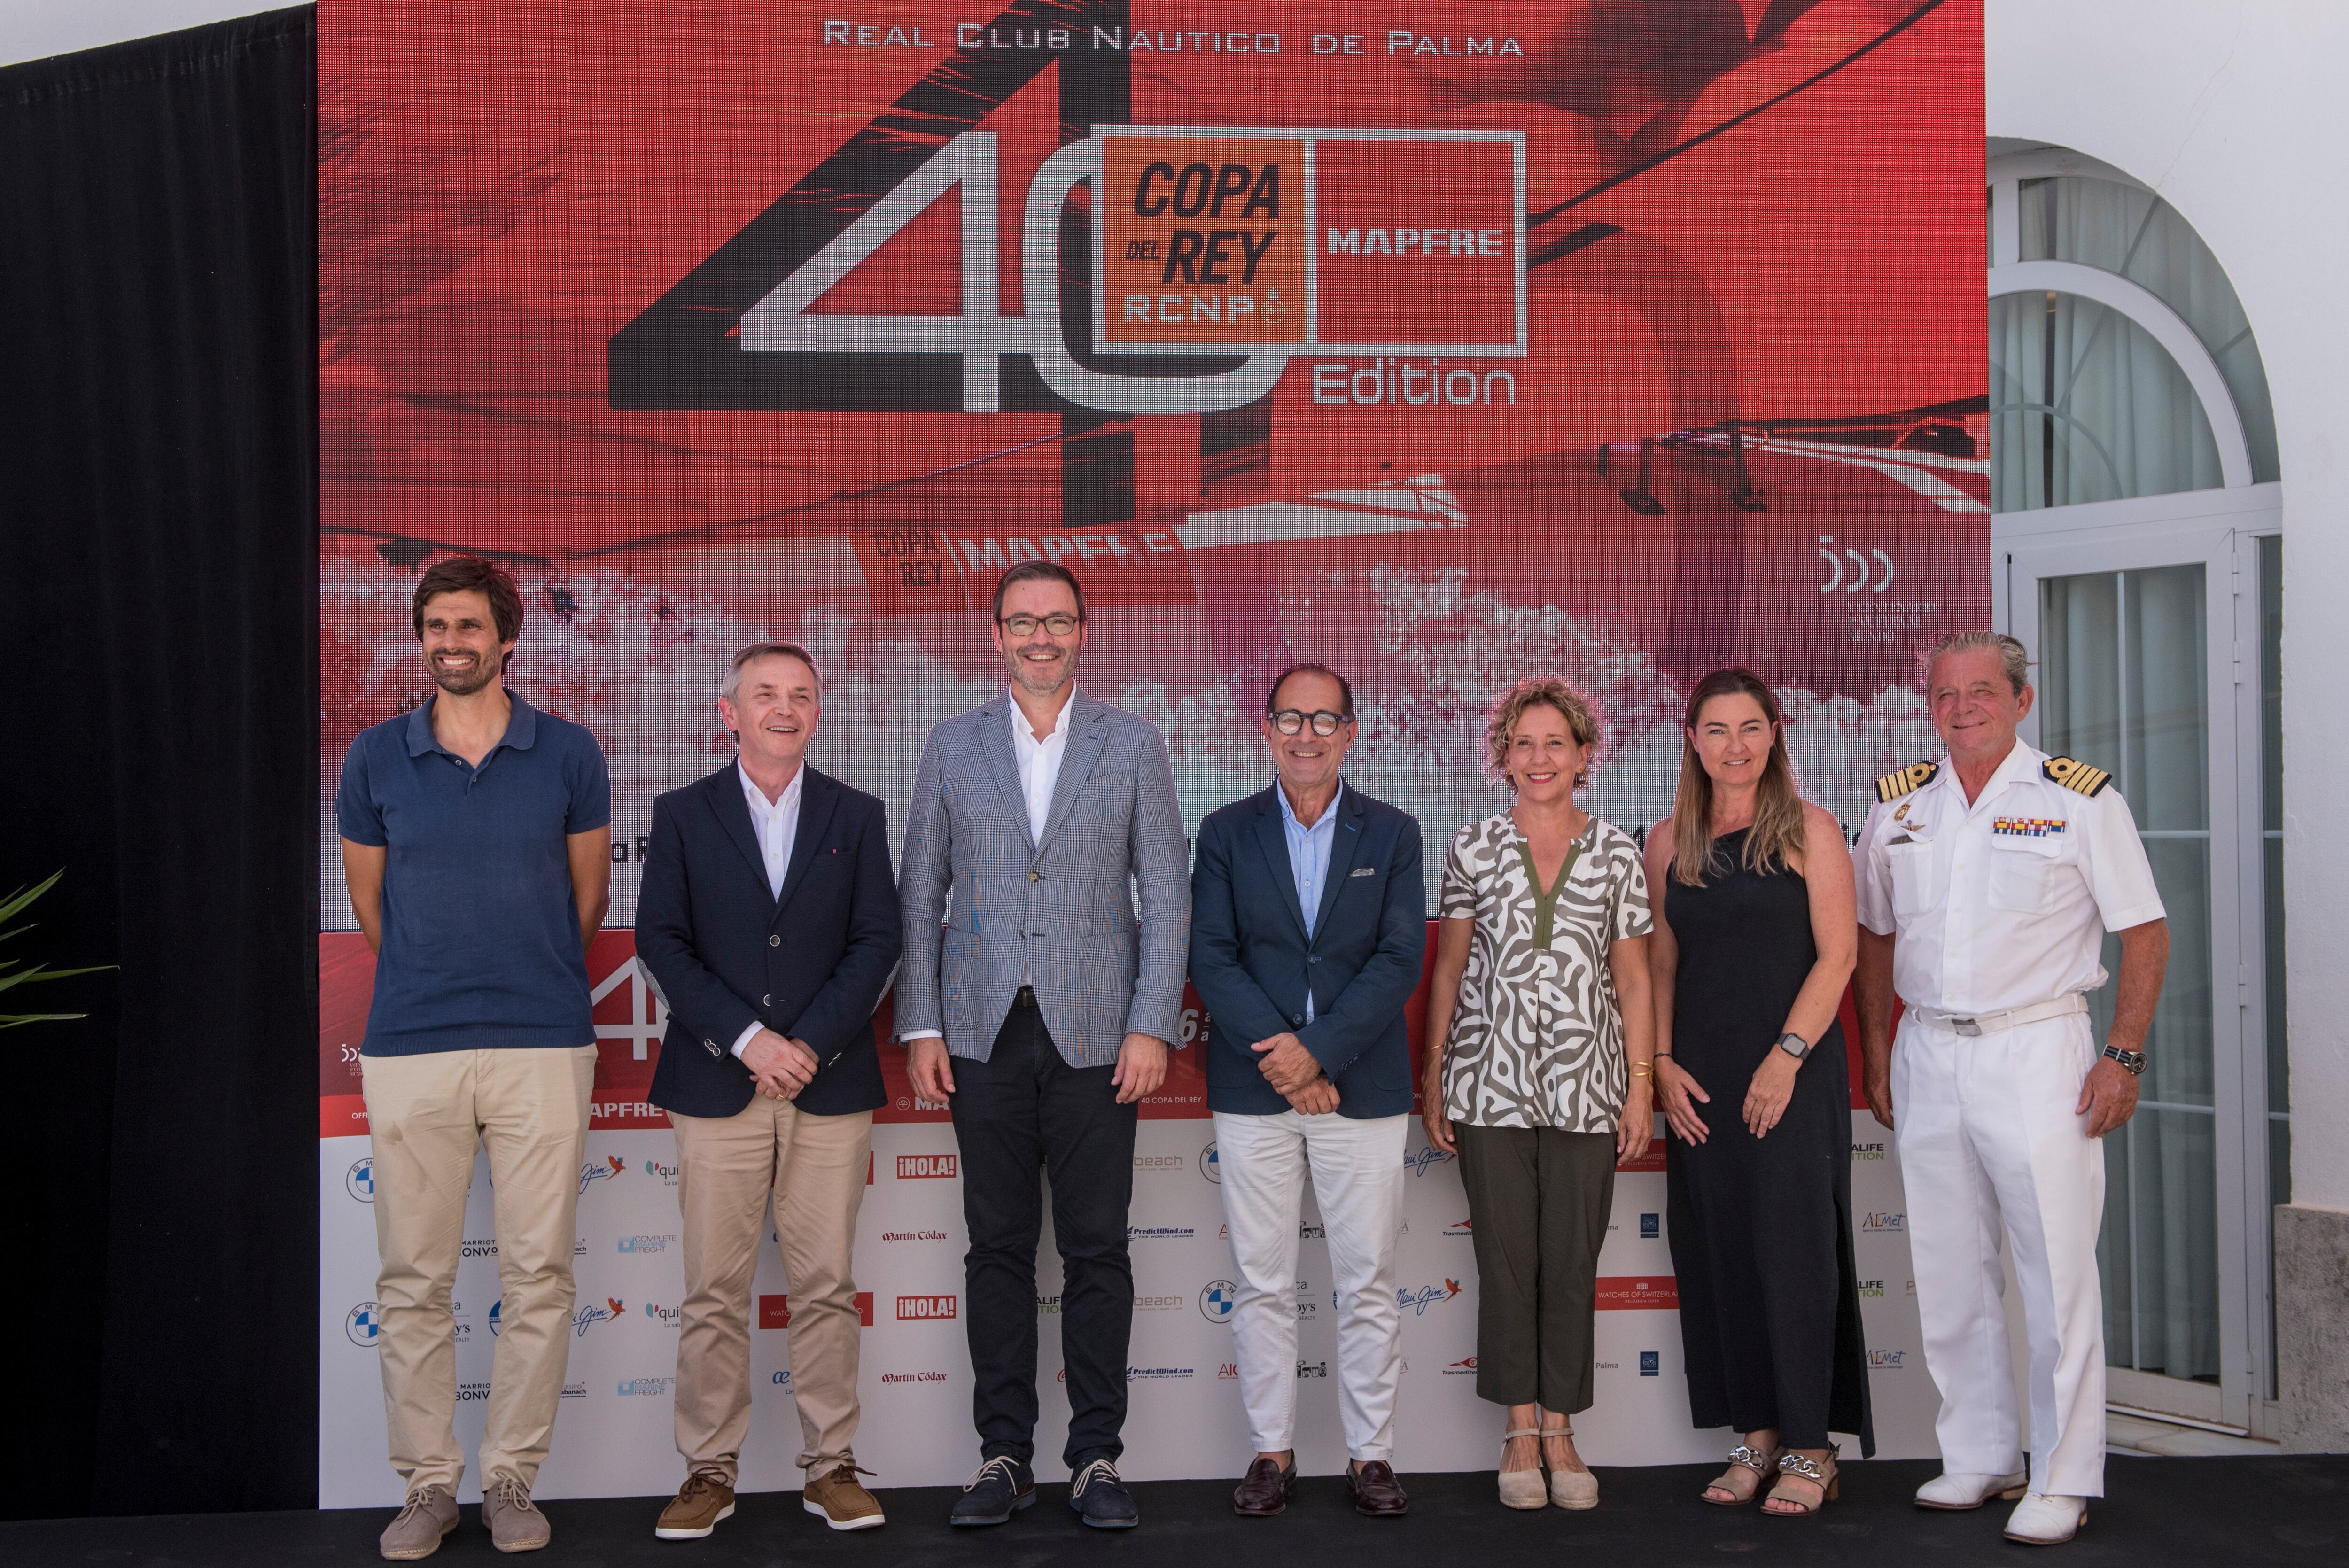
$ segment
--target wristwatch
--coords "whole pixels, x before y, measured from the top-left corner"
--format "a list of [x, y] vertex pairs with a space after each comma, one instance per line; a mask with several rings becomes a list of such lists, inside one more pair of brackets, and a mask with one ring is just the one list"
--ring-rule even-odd
[[2101, 1049], [2100, 1056], [2116, 1061], [2124, 1070], [2140, 1077], [2146, 1069], [2147, 1058], [2144, 1052], [2122, 1049], [2107, 1043]]
[[1799, 1061], [1806, 1058], [1813, 1048], [1812, 1043], [1805, 1040], [1798, 1035], [1788, 1032], [1782, 1035], [1777, 1042], [1777, 1047]]

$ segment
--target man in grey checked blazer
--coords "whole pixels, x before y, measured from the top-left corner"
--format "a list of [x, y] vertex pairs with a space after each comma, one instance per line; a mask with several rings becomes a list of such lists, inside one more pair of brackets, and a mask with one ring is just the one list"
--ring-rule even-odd
[[950, 1515], [956, 1525], [998, 1524], [1033, 1501], [1033, 1430], [1038, 1415], [1035, 1254], [1042, 1222], [1038, 1166], [1048, 1174], [1063, 1275], [1061, 1334], [1071, 1418], [1064, 1456], [1072, 1474], [1071, 1505], [1091, 1526], [1130, 1528], [1139, 1516], [1118, 1476], [1133, 1289], [1126, 1239], [1138, 1103], [1161, 1084], [1177, 1028], [1188, 942], [1187, 847], [1164, 740], [1148, 722], [1077, 692], [1073, 679], [1087, 630], [1080, 584], [1059, 566], [1030, 561], [1006, 573], [995, 590], [993, 639], [1012, 674], [1008, 693], [932, 729], [916, 780], [899, 880], [905, 937], [895, 1016], [916, 1093], [949, 1104], [959, 1144], [967, 1230], [967, 1322], [982, 1463]]

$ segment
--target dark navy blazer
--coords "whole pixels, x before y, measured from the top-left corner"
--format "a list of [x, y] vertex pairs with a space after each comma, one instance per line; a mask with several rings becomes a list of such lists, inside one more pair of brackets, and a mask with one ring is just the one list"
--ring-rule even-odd
[[[1294, 1033], [1339, 1089], [1339, 1115], [1363, 1119], [1409, 1113], [1413, 1097], [1404, 1009], [1421, 977], [1426, 938], [1422, 838], [1416, 819], [1346, 786], [1340, 793], [1330, 868], [1311, 941], [1305, 934], [1276, 785], [1210, 814], [1199, 829], [1193, 877], [1190, 976], [1211, 1017], [1206, 1065], [1211, 1111], [1275, 1115], [1290, 1108], [1264, 1078], [1252, 1043], [1283, 1032]], [[1316, 1018], [1308, 1025], [1304, 1011], [1309, 985]]]
[[793, 851], [779, 897], [773, 896], [736, 763], [656, 799], [637, 905], [636, 953], [658, 985], [671, 1013], [648, 1098], [657, 1106], [689, 1116], [721, 1117], [740, 1112], [755, 1092], [753, 1076], [731, 1053], [732, 1044], [753, 1020], [811, 1047], [822, 1066], [793, 1104], [811, 1114], [839, 1115], [876, 1109], [885, 1098], [870, 1022], [901, 952], [900, 923], [882, 801], [806, 767]]

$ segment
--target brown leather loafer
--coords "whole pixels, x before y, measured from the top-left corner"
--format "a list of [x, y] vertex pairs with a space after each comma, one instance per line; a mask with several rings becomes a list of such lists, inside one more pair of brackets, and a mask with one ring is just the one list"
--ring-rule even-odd
[[1407, 1497], [1389, 1463], [1376, 1460], [1362, 1462], [1358, 1468], [1349, 1467], [1349, 1480], [1357, 1512], [1369, 1517], [1402, 1517], [1409, 1511]]
[[1255, 1460], [1232, 1496], [1235, 1513], [1247, 1517], [1272, 1517], [1283, 1512], [1295, 1493], [1299, 1476], [1293, 1464], [1285, 1470], [1268, 1457]]

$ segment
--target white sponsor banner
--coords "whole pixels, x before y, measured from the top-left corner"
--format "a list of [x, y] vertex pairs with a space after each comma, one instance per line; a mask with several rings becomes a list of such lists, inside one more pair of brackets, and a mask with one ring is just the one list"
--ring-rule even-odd
[[[671, 1423], [682, 1270], [673, 1140], [660, 1126], [589, 1134], [575, 1242], [576, 1299], [565, 1387], [551, 1453], [534, 1489], [541, 1498], [667, 1494], [683, 1478]], [[874, 1128], [873, 1179], [860, 1212], [854, 1274], [872, 1314], [863, 1336], [857, 1457], [883, 1487], [959, 1484], [978, 1461], [967, 1346], [959, 1164], [950, 1125], [893, 1122]], [[1141, 1121], [1130, 1224], [1135, 1296], [1123, 1471], [1132, 1480], [1238, 1476], [1250, 1457], [1227, 1324], [1232, 1257], [1225, 1233], [1211, 1121], [1202, 1119]], [[1476, 1286], [1466, 1203], [1454, 1161], [1429, 1150], [1413, 1126], [1398, 1263], [1405, 1368], [1397, 1408], [1397, 1468], [1406, 1473], [1491, 1469], [1498, 1453], [1503, 1412], [1475, 1395]], [[373, 1314], [377, 1264], [367, 1138], [321, 1140], [320, 1506], [398, 1505], [403, 1488], [388, 1464]], [[1920, 1358], [1903, 1202], [1891, 1138], [1864, 1112], [1853, 1113], [1852, 1181], [1856, 1243], [1880, 1458], [1931, 1457], [1938, 1398]], [[1582, 1453], [1598, 1466], [1717, 1459], [1735, 1439], [1690, 1429], [1677, 1311], [1620, 1305], [1597, 1314], [1597, 1403], [1574, 1421]], [[788, 1286], [771, 1230], [756, 1274], [752, 1336], [753, 1418], [741, 1460], [744, 1491], [797, 1488], [800, 1445], [786, 1329]], [[1344, 1466], [1330, 1265], [1317, 1206], [1307, 1193], [1299, 1257], [1299, 1462], [1308, 1474], [1334, 1474]], [[477, 1455], [501, 1314], [488, 1161], [478, 1158], [454, 1294], [458, 1437]], [[1621, 1171], [1599, 1273], [1618, 1302], [1672, 1297], [1663, 1173]], [[1061, 1275], [1048, 1222], [1039, 1261], [1040, 1478], [1059, 1479], [1068, 1410], [1057, 1333]], [[462, 1496], [478, 1498], [479, 1475], [468, 1472]]]

